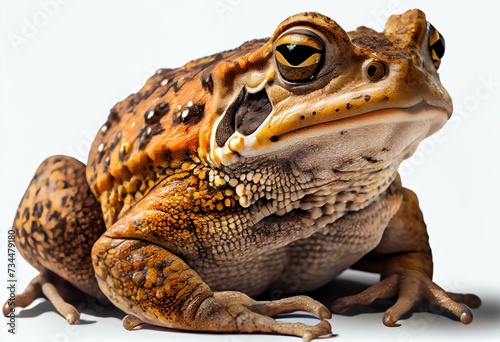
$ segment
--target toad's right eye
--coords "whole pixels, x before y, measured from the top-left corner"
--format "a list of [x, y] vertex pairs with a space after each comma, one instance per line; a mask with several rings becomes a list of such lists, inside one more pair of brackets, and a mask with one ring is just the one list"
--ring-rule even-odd
[[304, 82], [313, 79], [321, 67], [324, 57], [324, 48], [322, 43], [319, 38], [308, 34], [293, 32], [285, 34], [278, 39], [275, 46], [275, 56], [279, 72], [284, 79], [290, 82]]

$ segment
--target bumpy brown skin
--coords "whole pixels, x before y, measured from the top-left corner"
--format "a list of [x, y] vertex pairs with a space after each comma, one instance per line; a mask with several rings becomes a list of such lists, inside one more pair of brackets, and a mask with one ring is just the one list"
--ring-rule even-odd
[[[428, 24], [423, 13], [415, 10], [389, 20], [384, 35], [363, 27], [347, 35], [334, 21], [317, 14], [300, 14], [285, 21], [270, 40], [250, 41], [237, 49], [194, 61], [177, 70], [160, 69], [139, 92], [115, 106], [94, 141], [87, 166], [69, 157], [51, 157], [40, 166], [21, 203], [14, 223], [20, 252], [41, 273], [16, 300], [15, 306], [24, 307], [44, 295], [70, 323], [78, 322], [79, 312], [66, 301], [75, 287], [89, 295], [108, 298], [127, 314], [123, 325], [130, 330], [143, 323], [188, 330], [222, 332], [258, 332], [295, 335], [308, 340], [331, 335], [330, 312], [324, 305], [302, 295], [270, 302], [257, 302], [248, 297], [275, 290], [290, 294], [320, 288], [349, 266], [381, 274], [381, 282], [354, 296], [336, 300], [331, 309], [337, 313], [354, 304], [369, 304], [379, 298], [396, 298], [395, 304], [384, 314], [383, 323], [393, 327], [399, 319], [422, 303], [441, 307], [468, 324], [473, 317], [466, 306], [477, 307], [480, 302], [477, 296], [447, 293], [432, 282], [432, 258], [425, 226], [415, 194], [401, 186], [396, 167], [414, 151], [419, 141], [440, 128], [451, 111], [451, 100], [440, 83], [436, 71], [442, 55], [434, 45], [441, 37]], [[320, 64], [313, 57], [307, 69], [294, 70], [294, 66], [276, 67], [274, 43], [293, 26], [300, 26], [299, 37], [309, 26], [315, 33], [306, 37], [304, 45], [321, 38], [324, 43], [312, 45], [326, 51]], [[278, 322], [270, 317], [299, 310], [309, 312], [321, 320], [316, 326]], [[295, 78], [316, 66], [322, 70], [296, 84], [283, 78], [282, 72]], [[14, 308], [5, 303], [4, 315]]]
[[[33, 300], [44, 296], [50, 300], [61, 314], [71, 323], [77, 323], [79, 319], [79, 312], [65, 301], [81, 297], [82, 292], [95, 297], [105, 298], [97, 284], [91, 264], [91, 249], [95, 242], [105, 231], [100, 206], [91, 193], [87, 183], [81, 181], [85, 174], [85, 165], [75, 159], [64, 156], [55, 156], [47, 159], [39, 167], [19, 206], [13, 226], [16, 234], [17, 247], [22, 256], [39, 271], [40, 275], [34, 278], [26, 290], [15, 298], [15, 307], [27, 307]], [[5, 316], [12, 308], [7, 301], [3, 309]]]

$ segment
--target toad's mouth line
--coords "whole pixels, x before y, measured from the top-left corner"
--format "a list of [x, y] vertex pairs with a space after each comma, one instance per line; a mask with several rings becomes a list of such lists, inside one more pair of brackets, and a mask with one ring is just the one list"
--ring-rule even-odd
[[[372, 110], [353, 112], [347, 117], [325, 119], [326, 115], [321, 116], [320, 121], [307, 123], [299, 122], [296, 117], [301, 112], [296, 112], [282, 119], [271, 122], [274, 112], [251, 134], [245, 136], [238, 131], [233, 131], [221, 147], [216, 142], [211, 157], [218, 163], [226, 166], [239, 164], [242, 159], [286, 154], [290, 158], [295, 158], [311, 151], [314, 146], [318, 149], [327, 149], [333, 154], [348, 153], [352, 155], [355, 151], [370, 150], [377, 146], [381, 148], [387, 148], [397, 142], [398, 146], [397, 150], [406, 155], [406, 149], [411, 146], [415, 146], [422, 140], [436, 132], [447, 122], [450, 112], [441, 107], [433, 106], [422, 101], [417, 104], [407, 107], [392, 107]], [[316, 158], [322, 158], [320, 154]]]
[[359, 112], [335, 118], [331, 120], [319, 122], [301, 126], [291, 130], [274, 134], [272, 132], [272, 126], [257, 130], [255, 138], [262, 141], [261, 137], [262, 133], [268, 133], [266, 135], [271, 142], [276, 142], [311, 131], [311, 133], [319, 133], [320, 136], [325, 134], [331, 134], [335, 132], [345, 132], [351, 129], [358, 129], [366, 126], [378, 124], [393, 124], [406, 122], [435, 121], [435, 124], [431, 125], [429, 135], [441, 128], [450, 116], [446, 110], [440, 107], [430, 105], [423, 101], [408, 107], [391, 107]]

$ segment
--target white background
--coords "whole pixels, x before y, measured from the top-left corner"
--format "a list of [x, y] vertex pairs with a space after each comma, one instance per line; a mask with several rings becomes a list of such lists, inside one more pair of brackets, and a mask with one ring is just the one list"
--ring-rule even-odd
[[[308, 10], [318, 11], [331, 17], [348, 31], [363, 24], [380, 30], [390, 12], [399, 13], [414, 7], [423, 9], [432, 23], [446, 38], [446, 53], [440, 70], [441, 78], [455, 101], [455, 115], [439, 136], [429, 139], [402, 170], [405, 184], [417, 192], [427, 221], [435, 262], [435, 280], [448, 290], [475, 292], [483, 298], [483, 306], [474, 312], [476, 320], [469, 326], [429, 314], [416, 314], [399, 328], [387, 328], [382, 325], [380, 313], [347, 317], [335, 315], [331, 321], [338, 341], [365, 340], [417, 341], [422, 340], [491, 340], [500, 337], [499, 267], [500, 263], [500, 109], [500, 68], [498, 63], [500, 26], [497, 3], [493, 1], [351, 1], [265, 1], [259, 0], [157, 1], [83, 1], [57, 0], [25, 1], [3, 0], [1, 4], [1, 22], [0, 195], [0, 301], [7, 297], [7, 231], [12, 223], [18, 203], [37, 166], [45, 157], [55, 154], [69, 154], [84, 161], [94, 133], [104, 121], [112, 105], [140, 87], [156, 68], [179, 66], [192, 59], [234, 47], [249, 39], [269, 36], [280, 22], [291, 14]], [[7, 334], [7, 320], [0, 319], [2, 341], [85, 341], [95, 338], [100, 340], [237, 341], [299, 341], [293, 337], [194, 334], [151, 329], [129, 332], [122, 329], [119, 312], [92, 313], [100, 307], [88, 307], [82, 318], [86, 324], [71, 327], [43, 301], [35, 307], [21, 312], [16, 322], [16, 335]], [[22, 291], [36, 272], [18, 256], [16, 272], [18, 291]], [[374, 281], [377, 277], [364, 277], [364, 281]], [[315, 324], [315, 319], [302, 319]], [[56, 3], [57, 7], [43, 4]]]

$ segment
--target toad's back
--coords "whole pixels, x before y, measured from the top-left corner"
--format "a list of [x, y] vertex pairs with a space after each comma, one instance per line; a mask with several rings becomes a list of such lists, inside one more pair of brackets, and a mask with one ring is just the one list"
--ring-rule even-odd
[[92, 145], [87, 166], [87, 179], [93, 192], [101, 202], [106, 225], [110, 225], [161, 180], [171, 174], [182, 171], [183, 161], [200, 160], [197, 156], [199, 143], [200, 126], [207, 124], [204, 117], [212, 113], [205, 113], [205, 106], [213, 91], [212, 69], [219, 61], [235, 59], [258, 49], [265, 42], [255, 40], [246, 43], [236, 49], [220, 53], [193, 61], [178, 69], [160, 69], [150, 78], [139, 92], [131, 95], [112, 108], [106, 122], [100, 129]]

